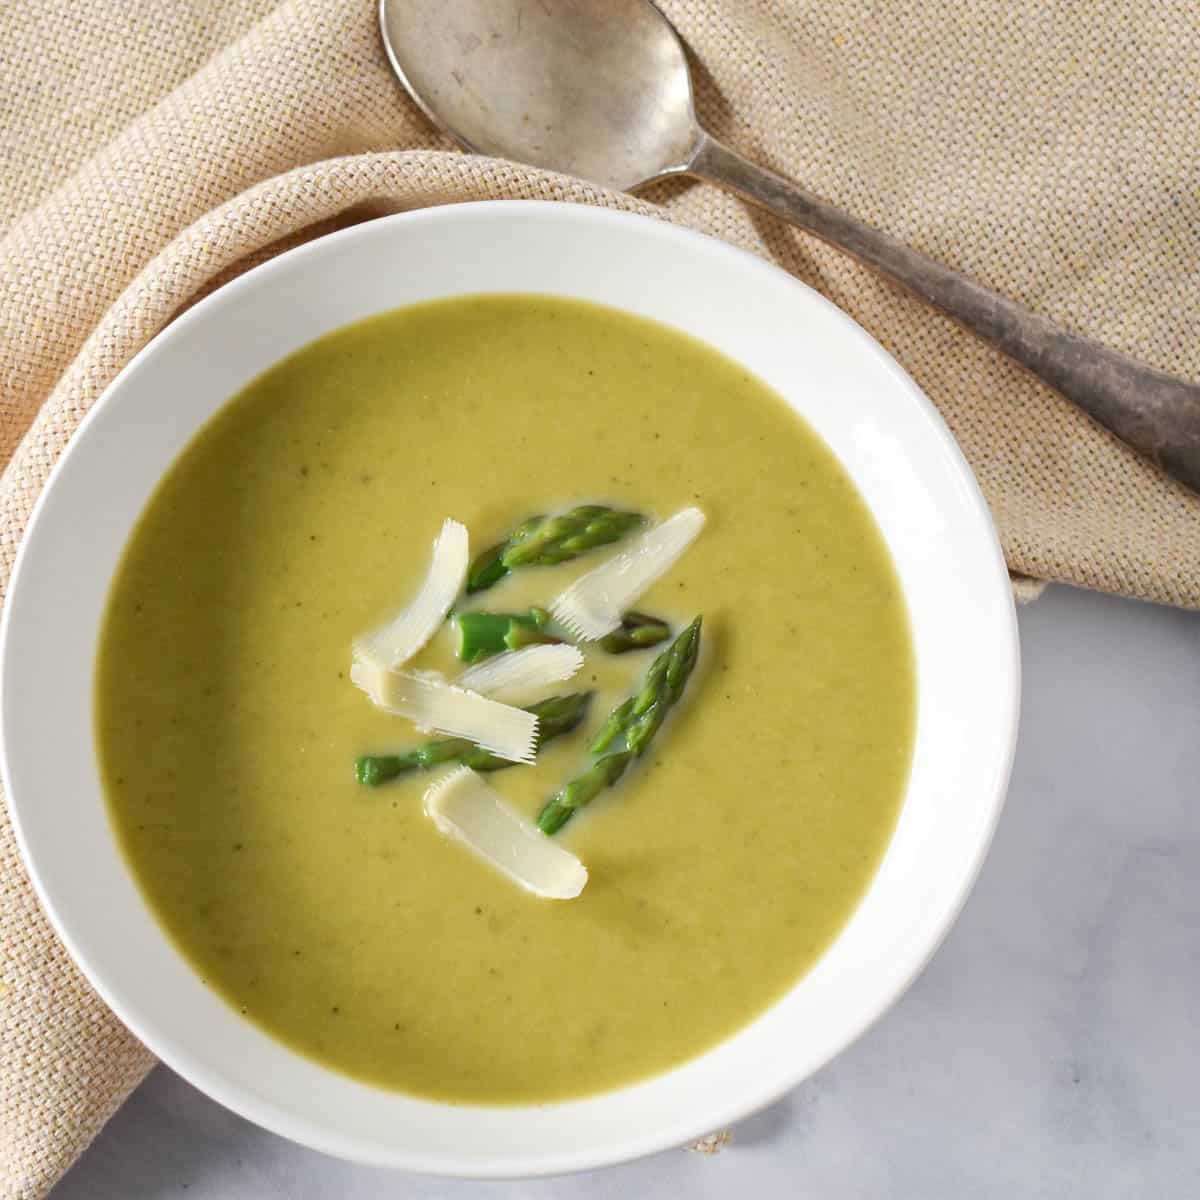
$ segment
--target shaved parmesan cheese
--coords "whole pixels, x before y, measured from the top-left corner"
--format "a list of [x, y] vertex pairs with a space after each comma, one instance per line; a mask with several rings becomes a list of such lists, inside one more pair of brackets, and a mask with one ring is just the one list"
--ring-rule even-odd
[[548, 899], [571, 899], [580, 895], [589, 876], [582, 862], [506, 805], [502, 797], [471, 769], [463, 766], [431, 783], [424, 794], [424, 809], [441, 833], [463, 843], [474, 853], [533, 894]]
[[436, 674], [390, 671], [360, 660], [351, 667], [351, 680], [367, 694], [378, 707], [411, 720], [424, 730], [467, 739], [501, 757], [518, 762], [532, 762], [536, 756], [538, 720], [536, 715], [450, 684]]
[[380, 668], [393, 669], [403, 665], [425, 645], [441, 625], [463, 585], [469, 565], [468, 532], [458, 521], [447, 519], [433, 545], [433, 556], [429, 572], [420, 590], [408, 606], [387, 624], [356, 639], [353, 647], [355, 658]]
[[506, 652], [468, 668], [456, 678], [455, 685], [509, 704], [525, 705], [544, 697], [552, 684], [570, 679], [579, 671], [585, 661], [582, 653], [576, 646], [545, 644]]
[[705, 523], [705, 515], [699, 508], [689, 507], [642, 534], [626, 548], [573, 583], [550, 605], [554, 617], [578, 639], [587, 641], [600, 639], [619, 627], [623, 614], [645, 591], [674, 565], [699, 534]]

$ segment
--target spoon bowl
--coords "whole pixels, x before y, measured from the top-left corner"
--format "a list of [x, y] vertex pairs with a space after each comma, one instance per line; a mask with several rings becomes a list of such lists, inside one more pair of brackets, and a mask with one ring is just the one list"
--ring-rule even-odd
[[382, 0], [381, 19], [386, 49], [395, 71], [430, 119], [469, 151], [519, 161], [575, 175], [616, 190], [630, 190], [663, 175], [685, 171], [702, 136], [694, 118], [690, 75], [683, 47], [673, 28], [647, 0], [607, 0], [601, 5], [560, 0], [405, 0], [399, 3]]

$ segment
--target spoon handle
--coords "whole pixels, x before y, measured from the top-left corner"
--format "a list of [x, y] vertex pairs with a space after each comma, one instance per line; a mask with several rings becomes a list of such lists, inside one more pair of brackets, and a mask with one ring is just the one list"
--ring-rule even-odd
[[1200, 493], [1200, 386], [1145, 366], [1124, 355], [1062, 329], [1046, 319], [852, 217], [786, 179], [741, 157], [703, 132], [685, 171], [729, 188], [847, 253], [898, 283], [1022, 365], [1088, 413], [1095, 420], [1193, 490]]

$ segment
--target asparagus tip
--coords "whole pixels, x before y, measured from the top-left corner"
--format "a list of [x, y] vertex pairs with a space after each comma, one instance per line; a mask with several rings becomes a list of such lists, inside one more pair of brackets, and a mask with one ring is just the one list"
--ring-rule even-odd
[[373, 756], [362, 756], [355, 760], [354, 768], [356, 780], [361, 785], [373, 787], [378, 786], [381, 781], [378, 760]]

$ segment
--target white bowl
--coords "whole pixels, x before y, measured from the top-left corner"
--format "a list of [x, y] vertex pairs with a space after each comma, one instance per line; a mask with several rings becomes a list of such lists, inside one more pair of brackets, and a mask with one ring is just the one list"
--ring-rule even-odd
[[[4, 776], [19, 843], [44, 907], [71, 954], [108, 1004], [144, 1043], [194, 1085], [254, 1122], [318, 1149], [363, 1162], [461, 1176], [526, 1176], [596, 1167], [671, 1147], [736, 1121], [793, 1087], [855, 1039], [902, 993], [946, 934], [978, 870], [1002, 804], [1015, 742], [1018, 701], [1018, 641], [1008, 577], [988, 511], [964, 460], [934, 408], [890, 356], [842, 312], [787, 274], [726, 244], [652, 220], [567, 204], [498, 202], [436, 208], [370, 222], [291, 251], [219, 290], [174, 322], [128, 365], [82, 423], [39, 502], [18, 560], [0, 633], [0, 701]], [[451, 1106], [375, 1089], [308, 1061], [247, 1022], [204, 986], [160, 930], [125, 868], [106, 813], [93, 746], [92, 695], [97, 638], [109, 583], [130, 530], [159, 479], [202, 422], [263, 369], [329, 330], [396, 306], [458, 294], [494, 291], [555, 293], [608, 304], [682, 329], [738, 360], [784, 396], [832, 446], [874, 513], [896, 562], [911, 613], [918, 670], [918, 725], [912, 774], [899, 822], [878, 874], [843, 932], [808, 975], [754, 1023], [701, 1057], [641, 1084], [583, 1100], [531, 1108]]]

